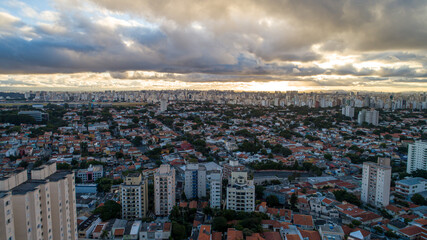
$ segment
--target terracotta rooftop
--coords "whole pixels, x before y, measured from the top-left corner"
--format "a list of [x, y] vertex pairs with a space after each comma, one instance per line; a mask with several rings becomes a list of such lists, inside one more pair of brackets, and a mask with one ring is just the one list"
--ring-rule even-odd
[[312, 231], [304, 230], [300, 229], [300, 232], [303, 238], [307, 238], [309, 240], [321, 240], [320, 234], [316, 231]]
[[418, 235], [422, 233], [427, 233], [427, 231], [420, 227], [416, 226], [410, 226], [399, 230], [399, 232], [409, 237], [412, 237]]
[[115, 229], [114, 234], [114, 236], [123, 236], [124, 234], [125, 229]]
[[313, 226], [313, 219], [311, 215], [294, 214], [293, 218], [293, 222], [295, 225], [306, 226]]
[[211, 236], [211, 226], [209, 225], [202, 225], [200, 228], [199, 234], [198, 236], [198, 240], [210, 240]]
[[233, 228], [228, 228], [227, 233], [227, 240], [242, 240], [243, 238], [243, 232], [241, 231], [236, 230]]

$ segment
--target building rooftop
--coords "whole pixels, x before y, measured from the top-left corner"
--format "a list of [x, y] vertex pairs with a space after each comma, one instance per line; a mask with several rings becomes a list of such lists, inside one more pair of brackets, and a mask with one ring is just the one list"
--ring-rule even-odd
[[92, 215], [84, 221], [78, 226], [78, 230], [81, 231], [79, 230], [84, 230], [88, 228], [91, 224], [99, 218], [99, 215], [95, 214], [93, 215]]
[[57, 181], [63, 179], [65, 179], [67, 175], [74, 173], [71, 171], [58, 171], [54, 173], [53, 174], [46, 178], [47, 179], [50, 181]]
[[29, 180], [19, 185], [12, 189], [12, 194], [15, 195], [25, 194], [25, 193], [36, 190], [38, 186], [47, 182], [48, 181], [42, 180]]
[[414, 178], [410, 178], [397, 181], [396, 184], [408, 185], [409, 186], [419, 184], [423, 182], [427, 181], [426, 179], [420, 177], [416, 177]]

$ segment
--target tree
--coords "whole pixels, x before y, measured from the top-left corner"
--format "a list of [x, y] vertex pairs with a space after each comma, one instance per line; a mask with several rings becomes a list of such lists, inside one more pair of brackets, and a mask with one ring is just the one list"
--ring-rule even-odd
[[26, 169], [29, 164], [29, 163], [25, 161], [21, 161], [18, 166], [18, 167], [22, 167]]
[[333, 193], [337, 201], [343, 202], [341, 201], [346, 201], [352, 204], [359, 206], [362, 204], [360, 200], [353, 194], [346, 192], [348, 191], [342, 190], [336, 190], [338, 191], [334, 191]]
[[173, 221], [177, 221], [181, 218], [181, 214], [180, 210], [178, 206], [174, 206], [171, 211], [169, 218]]
[[256, 199], [262, 199], [263, 197], [264, 192], [265, 188], [264, 186], [260, 185], [256, 185], [255, 187], [255, 191]]
[[62, 170], [67, 170], [71, 169], [71, 166], [69, 164], [65, 163], [57, 163], [57, 169]]
[[142, 138], [141, 136], [137, 136], [133, 138], [131, 142], [132, 142], [132, 144], [136, 147], [138, 147], [142, 145], [141, 140], [142, 142]]
[[186, 235], [186, 230], [185, 226], [174, 221], [173, 223], [172, 221], [172, 239], [181, 240], [181, 239], [185, 239]]
[[427, 176], [427, 170], [418, 169], [414, 171], [410, 174], [414, 177], [420, 177], [425, 178], [423, 177]]
[[415, 204], [420, 205], [427, 205], [427, 200], [421, 195], [417, 193], [415, 194], [411, 197], [411, 201]]
[[280, 205], [279, 201], [277, 197], [278, 196], [272, 195], [268, 195], [270, 196], [267, 196], [266, 200], [268, 208], [269, 207], [276, 207]]
[[213, 220], [212, 226], [214, 231], [223, 232], [227, 231], [227, 227], [228, 227], [227, 223], [227, 219], [225, 217], [219, 216], [220, 217], [215, 217]]
[[100, 214], [102, 221], [107, 221], [113, 218], [120, 218], [121, 214], [121, 205], [114, 201], [110, 200], [109, 200], [105, 202], [103, 206], [96, 208], [94, 212], [96, 214]]
[[294, 192], [291, 196], [290, 201], [291, 206], [294, 210], [296, 207], [296, 205], [298, 201], [298, 198], [296, 194]]
[[88, 156], [88, 146], [87, 142], [81, 142], [80, 145], [80, 151], [82, 156], [84, 157]]
[[324, 153], [324, 158], [327, 160], [331, 161], [332, 159], [332, 155], [328, 153], [326, 153], [325, 155]]

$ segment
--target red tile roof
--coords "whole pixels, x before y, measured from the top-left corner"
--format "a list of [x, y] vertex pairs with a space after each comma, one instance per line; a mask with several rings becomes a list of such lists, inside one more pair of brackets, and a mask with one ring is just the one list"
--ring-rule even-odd
[[313, 226], [313, 219], [311, 215], [294, 214], [293, 219], [293, 223], [297, 225], [304, 226]]
[[199, 240], [210, 240], [211, 236], [211, 226], [209, 225], [201, 225], [199, 232], [198, 239]]
[[312, 231], [304, 230], [300, 229], [300, 232], [303, 238], [308, 238], [308, 240], [321, 240], [320, 234], [316, 231]]
[[399, 232], [409, 237], [412, 237], [418, 235], [422, 233], [427, 233], [427, 231], [420, 227], [416, 226], [410, 226], [399, 230]]
[[212, 235], [212, 240], [222, 240], [222, 232], [213, 232]]
[[227, 240], [243, 240], [243, 232], [241, 231], [236, 230], [233, 228], [228, 228], [227, 233]]
[[263, 235], [265, 239], [270, 240], [282, 240], [281, 236], [279, 232], [264, 232]]
[[115, 229], [114, 234], [114, 236], [123, 236], [124, 234], [125, 229]]

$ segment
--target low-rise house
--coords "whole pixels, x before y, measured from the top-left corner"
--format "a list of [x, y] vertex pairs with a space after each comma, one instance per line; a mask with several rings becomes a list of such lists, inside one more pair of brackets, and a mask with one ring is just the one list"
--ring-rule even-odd
[[141, 227], [141, 229], [139, 235], [140, 240], [152, 240], [165, 239], [169, 239], [171, 235], [172, 225], [171, 223], [167, 222], [165, 223], [143, 223]]

